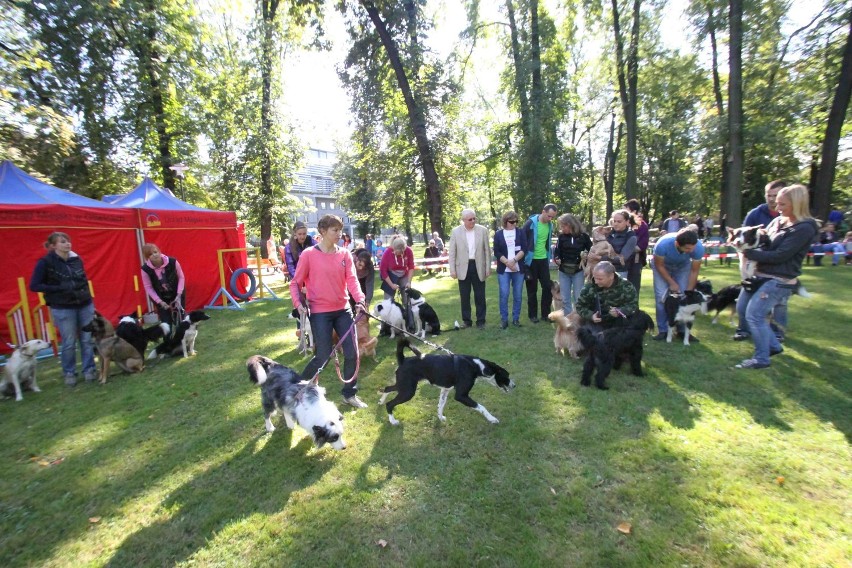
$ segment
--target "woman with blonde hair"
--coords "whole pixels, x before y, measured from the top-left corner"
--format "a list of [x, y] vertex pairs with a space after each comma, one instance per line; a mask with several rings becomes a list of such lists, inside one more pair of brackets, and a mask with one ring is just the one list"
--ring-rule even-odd
[[735, 368], [746, 369], [762, 369], [770, 366], [770, 357], [782, 353], [783, 348], [770, 326], [769, 316], [777, 305], [785, 302], [799, 285], [798, 278], [801, 274], [803, 261], [818, 230], [817, 224], [810, 214], [808, 189], [802, 185], [792, 185], [779, 190], [776, 199], [776, 209], [780, 214], [766, 228], [770, 243], [762, 249], [753, 249], [743, 252], [746, 258], [757, 263], [754, 277], [746, 280], [737, 302], [737, 308], [741, 328], [752, 337], [755, 348], [752, 358], [743, 361]]
[[573, 310], [573, 304], [577, 301], [584, 286], [585, 276], [581, 263], [592, 247], [592, 241], [588, 234], [583, 231], [583, 227], [579, 220], [573, 215], [567, 213], [558, 218], [560, 230], [554, 254], [554, 261], [557, 265], [559, 272], [560, 291], [563, 298], [563, 313], [568, 316]]

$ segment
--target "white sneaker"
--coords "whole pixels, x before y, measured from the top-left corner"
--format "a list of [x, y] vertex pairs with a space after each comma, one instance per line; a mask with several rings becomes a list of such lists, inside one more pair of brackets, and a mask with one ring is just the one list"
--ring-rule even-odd
[[349, 405], [356, 408], [366, 408], [369, 406], [358, 398], [357, 394], [352, 396], [344, 399], [344, 402]]

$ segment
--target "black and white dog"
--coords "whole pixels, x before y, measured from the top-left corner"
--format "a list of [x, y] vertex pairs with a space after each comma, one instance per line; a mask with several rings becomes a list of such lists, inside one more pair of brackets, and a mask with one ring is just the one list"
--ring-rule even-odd
[[596, 371], [595, 378], [595, 387], [607, 391], [606, 380], [613, 368], [619, 369], [624, 359], [629, 360], [632, 374], [636, 376], [643, 376], [641, 364], [644, 350], [643, 339], [646, 332], [654, 329], [654, 322], [647, 313], [639, 310], [629, 316], [618, 326], [602, 329], [598, 326], [583, 326], [578, 332], [578, 338], [586, 352], [586, 356], [581, 377], [581, 385], [590, 387], [592, 374]]
[[169, 324], [163, 323], [146, 328], [143, 328], [135, 314], [130, 314], [121, 318], [115, 330], [116, 335], [126, 341], [138, 351], [141, 357], [144, 357], [146, 352], [148, 343], [163, 338], [168, 335], [170, 328]]
[[147, 359], [162, 358], [168, 355], [181, 355], [185, 358], [196, 353], [194, 347], [198, 332], [197, 327], [199, 322], [211, 319], [204, 311], [197, 310], [187, 313], [184, 317], [168, 337], [159, 345], [149, 353]]
[[398, 303], [391, 300], [384, 300], [376, 304], [371, 314], [380, 320], [384, 323], [389, 325], [389, 332], [392, 339], [396, 337], [396, 329], [406, 329], [405, 319], [404, 319], [402, 306]]
[[436, 313], [432, 307], [426, 301], [422, 293], [415, 289], [409, 288], [407, 292], [409, 299], [409, 303], [417, 321], [417, 334], [424, 338], [427, 332], [434, 336], [440, 335], [441, 331], [440, 326], [440, 322]]
[[326, 443], [338, 450], [346, 449], [346, 445], [343, 436], [343, 416], [334, 404], [325, 398], [325, 389], [317, 385], [316, 381], [305, 381], [296, 371], [264, 356], [254, 355], [245, 362], [250, 380], [260, 386], [262, 406], [264, 411], [266, 432], [272, 433], [275, 429], [271, 417], [277, 409], [283, 414], [286, 425], [291, 431], [296, 423], [310, 434], [316, 446], [320, 447]]
[[676, 325], [683, 325], [684, 345], [688, 346], [691, 329], [697, 313], [707, 314], [708, 298], [704, 293], [697, 290], [689, 290], [679, 294], [672, 294], [667, 291], [664, 301], [664, 306], [669, 326], [667, 334], [666, 341], [671, 344]]
[[729, 324], [733, 324], [734, 317], [736, 312], [736, 303], [742, 289], [741, 285], [737, 284], [724, 287], [716, 293], [711, 293], [708, 303], [708, 313], [716, 311], [711, 323], [714, 324], [718, 323], [719, 316], [722, 311], [726, 309], [730, 310]]
[[[482, 380], [507, 392], [515, 387], [507, 370], [492, 362], [476, 357], [464, 355], [423, 355], [405, 339], [401, 338], [398, 342], [396, 351], [398, 365], [395, 384], [385, 388], [379, 404], [384, 404], [387, 397], [391, 392], [396, 392], [397, 396], [386, 404], [389, 422], [394, 425], [400, 424], [393, 414], [395, 407], [408, 401], [416, 394], [418, 381], [425, 380], [441, 389], [438, 406], [438, 418], [442, 421], [446, 420], [443, 412], [450, 390], [455, 389], [455, 400], [477, 411], [493, 424], [499, 423], [498, 419], [489, 413], [487, 409], [470, 397], [470, 392], [478, 380]], [[407, 346], [416, 356], [404, 358], [404, 350]]]
[[49, 343], [40, 339], [34, 339], [26, 342], [16, 348], [5, 365], [3, 378], [0, 382], [0, 396], [15, 396], [15, 401], [22, 401], [22, 390], [30, 390], [34, 392], [41, 392], [36, 380], [36, 374], [37, 362], [36, 357], [39, 352], [50, 347]]
[[743, 254], [744, 250], [759, 248], [769, 243], [768, 235], [763, 225], [758, 225], [749, 227], [742, 227], [734, 229], [728, 228], [729, 234], [727, 244], [737, 250], [740, 262], [741, 278], [745, 279], [753, 276], [756, 268], [756, 263], [752, 261], [747, 260]]

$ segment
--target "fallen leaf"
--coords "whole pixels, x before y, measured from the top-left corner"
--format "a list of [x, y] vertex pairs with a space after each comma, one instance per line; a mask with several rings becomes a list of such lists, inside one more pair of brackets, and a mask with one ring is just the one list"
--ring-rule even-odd
[[148, 419], [154, 419], [154, 415], [152, 414], [153, 415], [149, 415]]
[[617, 530], [620, 532], [624, 534], [631, 534], [632, 530], [632, 526], [630, 523], [626, 522], [622, 522], [617, 526]]
[[383, 539], [378, 539], [380, 540], [376, 541], [376, 544], [382, 548], [383, 548], [387, 547], [388, 543]]
[[102, 517], [90, 517], [89, 520], [90, 523], [95, 524], [100, 522], [101, 518]]
[[782, 476], [778, 476], [776, 479], [776, 481], [779, 486], [783, 486], [785, 482], [785, 478]]
[[550, 490], [553, 495], [556, 495], [556, 492], [554, 488], [552, 487], [550, 487]]
[[46, 467], [50, 465], [50, 464], [51, 463], [46, 460], [41, 460], [37, 463], [40, 465]]
[[50, 465], [57, 465], [63, 462], [64, 461], [64, 457], [60, 457], [62, 458], [58, 458], [50, 462]]

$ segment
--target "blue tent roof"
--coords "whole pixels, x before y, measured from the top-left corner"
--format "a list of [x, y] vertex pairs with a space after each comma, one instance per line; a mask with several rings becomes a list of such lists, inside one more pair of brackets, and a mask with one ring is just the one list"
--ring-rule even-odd
[[114, 205], [92, 199], [60, 189], [39, 180], [27, 174], [7, 160], [0, 163], [0, 204], [13, 205], [50, 205], [54, 204], [72, 206], [116, 209]]
[[136, 188], [126, 195], [120, 197], [113, 202], [116, 206], [132, 208], [140, 208], [162, 210], [176, 210], [209, 211], [209, 210], [191, 205], [175, 197], [169, 190], [160, 187], [147, 177]]

